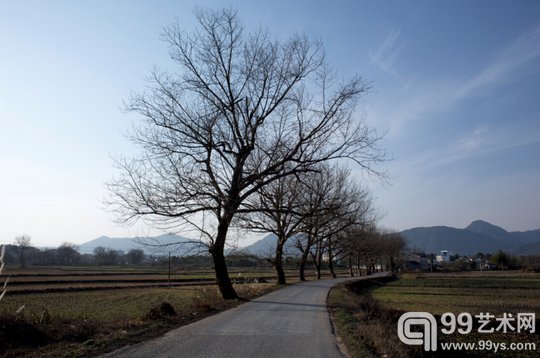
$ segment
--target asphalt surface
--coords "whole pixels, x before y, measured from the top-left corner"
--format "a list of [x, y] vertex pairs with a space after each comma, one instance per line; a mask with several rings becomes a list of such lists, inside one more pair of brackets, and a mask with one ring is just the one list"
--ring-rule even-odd
[[254, 357], [258, 358], [293, 357], [344, 357], [338, 347], [326, 306], [326, 298], [331, 287], [350, 278], [312, 281], [289, 286], [261, 297], [232, 309], [171, 331], [159, 338], [122, 348], [103, 357], [221, 357]]

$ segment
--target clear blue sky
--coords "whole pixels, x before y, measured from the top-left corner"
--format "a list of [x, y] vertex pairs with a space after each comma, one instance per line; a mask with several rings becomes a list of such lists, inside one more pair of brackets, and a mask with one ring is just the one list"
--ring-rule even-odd
[[[383, 145], [394, 159], [379, 168], [389, 172], [391, 185], [369, 182], [382, 215], [381, 225], [398, 230], [419, 226], [444, 225], [463, 227], [475, 219], [484, 219], [513, 231], [540, 228], [540, 1], [374, 1], [199, 1], [208, 8], [235, 6], [248, 30], [263, 26], [280, 39], [298, 31], [323, 39], [330, 64], [344, 77], [359, 74], [372, 83], [373, 90], [358, 107], [358, 113], [385, 135]], [[135, 150], [122, 134], [129, 130], [135, 117], [122, 112], [122, 103], [130, 92], [144, 87], [144, 80], [153, 66], [170, 67], [166, 47], [158, 38], [163, 27], [177, 20], [188, 32], [194, 25], [192, 10], [196, 1], [38, 1], [0, 0], [0, 243], [12, 242], [15, 235], [30, 234], [37, 245], [57, 245], [64, 241], [79, 243], [101, 236], [132, 236], [147, 231], [141, 227], [124, 228], [111, 222], [111, 215], [102, 208], [104, 185], [114, 173], [110, 156], [128, 154]]]

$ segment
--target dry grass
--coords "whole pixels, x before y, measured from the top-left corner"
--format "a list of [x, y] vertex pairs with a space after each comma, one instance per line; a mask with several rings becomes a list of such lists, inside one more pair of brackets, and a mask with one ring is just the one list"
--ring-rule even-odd
[[442, 314], [446, 312], [452, 312], [456, 314], [463, 312], [468, 312], [472, 314], [478, 314], [482, 312], [488, 312], [499, 315], [508, 312], [535, 312], [540, 316], [540, 294], [539, 290], [515, 289], [482, 289], [460, 288], [422, 287], [411, 288], [387, 286], [373, 292], [373, 297], [381, 302], [385, 307], [407, 311], [425, 311], [435, 314]]
[[[0, 308], [0, 354], [9, 357], [23, 357], [92, 356], [112, 350], [126, 344], [143, 340], [163, 333], [168, 330], [240, 304], [242, 300], [224, 301], [215, 286], [204, 286], [186, 289], [170, 288], [153, 288], [90, 292], [84, 292], [6, 296]], [[273, 290], [275, 285], [265, 284], [236, 285], [237, 292], [246, 300]], [[12, 314], [13, 308], [26, 304], [25, 310], [19, 315]]]
[[[65, 274], [57, 272], [44, 273], [42, 269], [33, 268], [26, 270], [20, 270], [16, 273], [11, 272], [9, 294], [24, 294], [61, 292], [80, 291], [88, 289], [89, 291], [103, 289], [110, 290], [149, 287], [165, 287], [169, 285], [168, 274], [143, 271], [138, 272], [120, 268], [116, 271], [106, 269], [100, 272], [80, 272], [75, 267], [66, 268]], [[177, 287], [210, 284], [215, 283], [215, 273], [201, 271], [199, 272], [176, 272], [171, 275], [170, 285]], [[233, 283], [275, 282], [274, 274], [265, 270], [248, 269], [230, 272]], [[288, 281], [294, 281], [297, 277], [288, 271]], [[5, 276], [0, 276], [0, 282], [4, 280]]]
[[[503, 313], [535, 312], [537, 317], [540, 315], [540, 277], [536, 274], [506, 273], [488, 273], [482, 276], [477, 273], [471, 274], [452, 274], [405, 275], [402, 279], [378, 285], [360, 281], [356, 285], [339, 286], [331, 291], [329, 302], [337, 332], [343, 339], [353, 357], [385, 356], [390, 357], [419, 357], [430, 356], [418, 347], [410, 347], [400, 342], [397, 336], [397, 320], [402, 313], [409, 311], [424, 311], [432, 313], [439, 319], [439, 315], [445, 312], [452, 312], [456, 314], [467, 312], [474, 314], [486, 312], [499, 316]], [[474, 331], [467, 335], [439, 335], [439, 342], [477, 342], [481, 340], [489, 340], [509, 345], [513, 342], [533, 342], [540, 348], [540, 334], [508, 333], [480, 334]], [[447, 352], [437, 351], [437, 356], [483, 357], [489, 355], [489, 351], [453, 351]], [[498, 352], [501, 357], [530, 357], [537, 356], [537, 352], [526, 351], [514, 352]], [[540, 325], [538, 318], [535, 327]]]
[[390, 332], [395, 332], [396, 323], [401, 312], [382, 309], [378, 303], [369, 295], [373, 289], [380, 286], [381, 280], [364, 280], [334, 287], [329, 293], [328, 304], [337, 333], [345, 345], [351, 357], [406, 357], [415, 356], [420, 353], [417, 347], [412, 348], [401, 344], [397, 336], [392, 337]]
[[488, 312], [496, 314], [523, 312], [535, 312], [540, 317], [540, 276], [536, 274], [489, 272], [482, 276], [477, 273], [460, 275], [430, 274], [411, 276], [405, 276], [400, 279], [374, 291], [372, 296], [386, 307], [406, 311], [425, 311], [435, 314], [441, 314], [445, 312], [452, 312], [456, 314], [463, 312], [474, 314], [482, 312]]
[[29, 315], [39, 315], [46, 310], [52, 316], [86, 319], [94, 319], [105, 322], [110, 321], [135, 319], [140, 317], [152, 307], [164, 301], [182, 307], [189, 306], [195, 296], [197, 288], [184, 289], [172, 288], [149, 288], [147, 289], [132, 289], [105, 291], [87, 291], [67, 293], [52, 293], [21, 295], [6, 295], [0, 312], [12, 312], [22, 304], [26, 305], [25, 312]]
[[[504, 313], [535, 312], [538, 318], [540, 314], [540, 275], [517, 272], [499, 272], [474, 273], [406, 275], [402, 278], [372, 291], [371, 294], [383, 310], [414, 311], [423, 311], [432, 313], [437, 317], [446, 312], [451, 312], [457, 315], [463, 312], [467, 312], [473, 315], [489, 312], [499, 318]], [[462, 335], [455, 333], [451, 335], [439, 335], [439, 342], [477, 342], [481, 340], [488, 340], [509, 345], [513, 342], [533, 342], [540, 348], [540, 335], [536, 334], [520, 333], [512, 333], [504, 334], [500, 332], [487, 335], [478, 333], [475, 328], [469, 335]], [[505, 351], [497, 354], [503, 357], [530, 357], [537, 356], [537, 352], [523, 351]], [[470, 357], [482, 357], [491, 352], [469, 351], [461, 351], [459, 356]], [[536, 324], [537, 328], [540, 322], [538, 319]]]

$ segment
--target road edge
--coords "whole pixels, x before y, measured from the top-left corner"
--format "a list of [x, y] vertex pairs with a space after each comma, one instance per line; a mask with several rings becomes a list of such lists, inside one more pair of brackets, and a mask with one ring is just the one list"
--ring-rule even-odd
[[332, 286], [328, 291], [326, 297], [326, 304], [327, 310], [329, 317], [331, 330], [336, 338], [337, 346], [340, 352], [347, 358], [352, 358], [352, 357], [343, 339], [340, 335], [338, 331], [337, 325], [334, 324], [335, 319], [328, 305], [328, 300], [330, 293], [336, 286], [345, 284], [352, 281], [365, 280], [373, 279], [383, 277], [389, 276], [392, 274], [389, 272], [385, 272], [385, 273], [374, 275], [358, 277], [350, 277], [350, 279], [339, 282]]

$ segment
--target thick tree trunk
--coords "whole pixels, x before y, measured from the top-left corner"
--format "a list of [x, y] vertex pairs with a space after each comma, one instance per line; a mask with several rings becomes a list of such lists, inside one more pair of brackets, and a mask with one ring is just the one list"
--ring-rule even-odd
[[352, 262], [352, 258], [350, 255], [348, 259], [348, 264], [350, 277], [354, 277], [354, 274]]
[[217, 283], [220, 291], [224, 299], [235, 299], [239, 297], [233, 287], [228, 273], [228, 269], [225, 261], [224, 250], [225, 241], [229, 225], [229, 221], [219, 223], [216, 239], [210, 250], [214, 263], [214, 267]]
[[238, 296], [232, 285], [228, 272], [223, 251], [223, 249], [219, 250], [212, 250], [212, 255], [214, 262], [214, 266], [216, 277], [217, 283], [223, 298], [226, 299], [234, 299], [238, 298]]
[[278, 284], [286, 284], [286, 280], [284, 271], [283, 266], [282, 258], [283, 254], [283, 245], [279, 240], [277, 245], [276, 248], [276, 255], [275, 268], [276, 268]]

